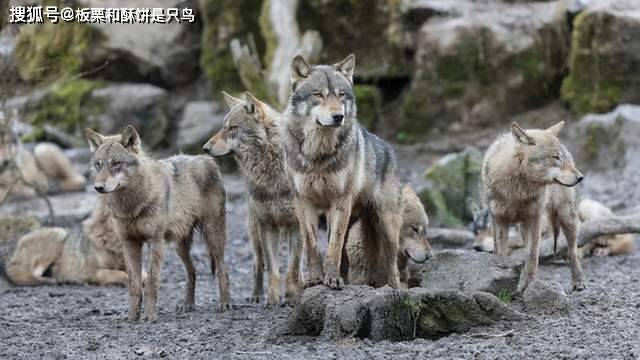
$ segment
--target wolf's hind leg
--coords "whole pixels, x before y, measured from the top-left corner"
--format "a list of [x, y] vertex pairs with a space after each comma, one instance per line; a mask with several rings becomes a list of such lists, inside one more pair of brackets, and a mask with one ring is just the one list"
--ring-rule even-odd
[[188, 236], [187, 238], [176, 241], [175, 250], [178, 256], [182, 261], [186, 271], [187, 281], [185, 291], [185, 297], [183, 303], [177, 306], [176, 309], [179, 312], [189, 312], [193, 310], [195, 306], [195, 301], [194, 299], [195, 295], [196, 273], [190, 254], [192, 241], [192, 237]]
[[121, 270], [103, 269], [99, 269], [89, 280], [90, 283], [95, 284], [101, 286], [110, 286], [114, 285], [119, 286], [127, 286], [129, 279], [127, 273]]
[[[508, 242], [509, 224], [496, 218], [497, 217], [492, 217], [492, 223], [494, 239], [494, 254], [504, 257], [508, 256], [509, 249], [508, 246]], [[529, 245], [523, 238], [523, 242], [525, 242], [525, 248]], [[524, 229], [521, 229], [521, 234], [523, 234]]]
[[57, 179], [60, 183], [62, 190], [67, 191], [82, 189], [86, 183], [86, 178], [73, 170], [71, 163], [65, 154], [58, 146], [51, 143], [40, 143], [35, 147], [33, 152], [39, 167], [43, 173], [52, 178]]
[[586, 287], [584, 281], [584, 276], [582, 271], [581, 262], [578, 256], [577, 241], [577, 223], [575, 215], [572, 217], [569, 211], [565, 211], [560, 217], [560, 225], [567, 241], [567, 254], [571, 271], [572, 281], [572, 290], [579, 291], [584, 290]]
[[298, 230], [296, 229], [286, 231], [286, 236], [288, 240], [289, 248], [289, 252], [288, 269], [286, 277], [286, 290], [285, 297], [287, 305], [293, 305], [297, 302], [302, 290], [302, 282], [300, 274], [302, 247], [302, 242], [298, 235]]
[[224, 255], [226, 243], [226, 217], [224, 203], [220, 206], [216, 207], [216, 211], [213, 211], [207, 222], [203, 225], [203, 236], [208, 247], [210, 258], [211, 270], [213, 275], [217, 275], [219, 290], [219, 300], [218, 311], [223, 311], [231, 309], [232, 305], [229, 290], [229, 277], [224, 259]]
[[142, 253], [142, 242], [125, 240], [123, 243], [125, 260], [129, 278], [129, 303], [128, 320], [133, 321], [138, 320], [142, 298], [142, 267], [141, 263]]
[[[386, 277], [386, 283], [393, 288], [401, 288], [400, 277], [397, 262], [397, 255], [399, 246], [400, 228], [402, 224], [401, 213], [390, 213], [385, 213], [380, 216], [379, 234], [378, 241], [380, 241], [380, 250], [379, 259], [384, 262]], [[376, 286], [383, 286], [384, 283], [380, 284], [376, 284]]]

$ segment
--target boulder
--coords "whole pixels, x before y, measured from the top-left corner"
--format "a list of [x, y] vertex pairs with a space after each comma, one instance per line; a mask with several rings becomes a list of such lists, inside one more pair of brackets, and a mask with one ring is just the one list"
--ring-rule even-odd
[[416, 51], [414, 62], [415, 71], [402, 105], [400, 131], [413, 136], [436, 129], [446, 130], [452, 125], [472, 127], [503, 123], [513, 113], [537, 107], [557, 96], [563, 74], [563, 66], [569, 50], [569, 31], [564, 3], [559, 1], [550, 3], [508, 4], [494, 2], [474, 5], [473, 10], [451, 17], [433, 17], [422, 26], [417, 36]]
[[181, 119], [178, 125], [176, 141], [176, 145], [179, 151], [190, 153], [198, 154], [202, 153], [202, 147], [207, 140], [222, 128], [225, 114], [218, 103], [206, 101], [195, 101], [187, 104], [183, 111]]
[[522, 263], [511, 259], [505, 259], [493, 254], [462, 250], [446, 250], [439, 252], [421, 266], [421, 287], [431, 291], [455, 291], [470, 292], [481, 291], [491, 293], [495, 295], [515, 293], [519, 279]]
[[55, 224], [50, 223], [49, 210], [44, 200], [40, 198], [32, 198], [9, 202], [0, 205], [0, 213], [9, 216], [31, 218], [50, 226], [71, 227], [77, 225], [89, 216], [93, 208], [97, 196], [95, 191], [87, 192], [62, 193], [47, 196], [51, 203], [55, 217]]
[[464, 332], [476, 326], [489, 325], [502, 320], [518, 320], [524, 318], [521, 314], [505, 305], [493, 295], [481, 292], [463, 293], [452, 291], [436, 292], [417, 288], [408, 290], [394, 289], [387, 287], [375, 289], [368, 286], [347, 286], [341, 291], [332, 290], [324, 286], [316, 286], [305, 290], [299, 303], [284, 320], [276, 323], [267, 340], [281, 341], [293, 336], [315, 336], [325, 341], [333, 341], [356, 337], [361, 338], [369, 338], [374, 341], [388, 340], [393, 341], [404, 341], [416, 338], [438, 338], [456, 332]]
[[581, 114], [611, 111], [619, 103], [636, 103], [640, 101], [640, 90], [637, 85], [640, 80], [640, 18], [640, 3], [636, 0], [601, 0], [588, 2], [586, 8], [574, 19], [569, 64], [569, 75], [564, 80], [562, 86], [562, 97], [571, 107], [574, 112]]
[[[467, 207], [468, 200], [472, 200], [476, 203], [480, 202], [479, 187], [480, 174], [483, 158], [483, 153], [479, 150], [473, 147], [469, 147], [461, 152], [445, 155], [426, 170], [425, 177], [432, 185], [431, 191], [435, 190], [441, 193], [448, 213], [455, 218], [460, 219], [462, 223], [472, 219], [472, 215]], [[452, 225], [436, 217], [433, 224], [448, 225]], [[433, 213], [438, 214], [437, 207]], [[429, 214], [431, 209], [427, 208]]]
[[528, 311], [547, 314], [564, 311], [568, 309], [570, 305], [566, 292], [558, 282], [554, 281], [545, 282], [538, 279], [535, 279], [527, 288], [522, 295], [522, 300], [527, 310]]
[[[167, 24], [155, 23], [143, 24], [139, 23], [125, 24], [89, 24], [73, 22], [34, 24], [23, 27], [19, 36], [16, 53], [22, 77], [29, 80], [55, 79], [88, 71], [90, 76], [115, 81], [148, 82], [163, 86], [172, 87], [189, 83], [197, 77], [200, 36], [200, 28], [197, 23], [179, 22], [173, 21]], [[128, 8], [176, 7], [176, 0], [135, 0], [127, 3]], [[87, 7], [114, 8], [123, 7], [119, 0], [84, 0], [82, 5]]]
[[576, 123], [571, 132], [567, 132], [578, 167], [585, 174], [586, 178], [582, 185], [583, 195], [593, 199], [597, 199], [611, 208], [627, 208], [636, 205], [640, 202], [640, 191], [637, 186], [640, 181], [640, 119], [640, 106], [632, 105], [620, 105], [615, 110], [605, 114], [592, 114], [584, 116]]

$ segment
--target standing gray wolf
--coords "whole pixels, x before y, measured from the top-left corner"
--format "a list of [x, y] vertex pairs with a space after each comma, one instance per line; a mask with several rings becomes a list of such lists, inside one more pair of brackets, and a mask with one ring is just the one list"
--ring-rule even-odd
[[[403, 211], [402, 224], [399, 242], [399, 250], [397, 254], [397, 264], [400, 276], [401, 283], [406, 286], [409, 280], [409, 270], [408, 266], [410, 260], [416, 263], [423, 263], [434, 255], [427, 238], [426, 233], [429, 222], [426, 212], [420, 200], [413, 189], [407, 184], [403, 189], [403, 200], [404, 204]], [[361, 224], [358, 220], [350, 229], [346, 243], [346, 251], [348, 262], [348, 280], [350, 284], [366, 284], [370, 282], [369, 276], [373, 273], [370, 269], [365, 268], [365, 264], [361, 262], [364, 258], [363, 253], [363, 245], [367, 243], [362, 239]]]
[[148, 280], [145, 286], [143, 320], [156, 320], [156, 305], [161, 266], [163, 262], [165, 240], [176, 241], [176, 252], [184, 264], [187, 276], [186, 292], [184, 302], [177, 310], [186, 312], [193, 310], [196, 273], [189, 253], [194, 231], [200, 228], [208, 247], [212, 273], [217, 271], [220, 293], [219, 310], [231, 308], [228, 286], [229, 281], [224, 259], [224, 250], [226, 241], [225, 216], [226, 197], [219, 170], [214, 160], [207, 156], [190, 156], [180, 155], [159, 161], [149, 158], [142, 150], [139, 135], [132, 126], [128, 126], [121, 135], [103, 136], [87, 128], [86, 135], [92, 152], [91, 167], [94, 174], [94, 189], [105, 197], [113, 219], [117, 236], [121, 239], [129, 276], [129, 296], [130, 304], [128, 316], [129, 321], [137, 320], [140, 314], [142, 278], [141, 261], [143, 243], [148, 243], [150, 251], [148, 273]]
[[568, 255], [572, 276], [572, 289], [577, 290], [585, 289], [584, 280], [579, 259], [577, 255], [577, 206], [573, 187], [583, 180], [584, 176], [576, 169], [571, 155], [559, 141], [557, 136], [565, 123], [561, 122], [545, 130], [534, 129], [525, 131], [516, 123], [512, 124], [511, 136], [505, 134], [499, 137], [487, 150], [481, 172], [481, 191], [484, 204], [488, 207], [492, 217], [494, 240], [494, 247], [498, 255], [508, 256], [508, 233], [510, 224], [519, 223], [521, 236], [527, 248], [525, 265], [518, 286], [518, 291], [524, 291], [537, 273], [542, 217], [547, 216], [556, 237], [560, 227], [567, 238]]
[[268, 305], [278, 305], [280, 301], [279, 244], [284, 241], [288, 241], [290, 252], [286, 283], [286, 300], [290, 305], [296, 301], [301, 291], [300, 263], [302, 250], [302, 243], [299, 238], [299, 229], [293, 206], [293, 195], [287, 175], [280, 132], [280, 114], [247, 92], [245, 101], [223, 92], [224, 98], [231, 109], [225, 118], [223, 128], [204, 145], [204, 150], [214, 157], [233, 154], [247, 182], [249, 191], [249, 210], [248, 221], [249, 237], [254, 251], [254, 287], [252, 302], [259, 302], [263, 292], [263, 275], [265, 260], [269, 274]]
[[[32, 152], [25, 148], [10, 125], [0, 125], [0, 200], [6, 197], [17, 198], [34, 197], [37, 189], [45, 193], [51, 190], [73, 191], [83, 189], [86, 183], [86, 178], [74, 171], [69, 160], [57, 145], [50, 143], [40, 143], [36, 145]], [[21, 175], [24, 182], [15, 183], [16, 177]], [[13, 158], [16, 167], [11, 166]], [[21, 174], [16, 174], [17, 170]]]
[[[402, 192], [395, 155], [391, 147], [379, 138], [365, 130], [357, 121], [356, 99], [353, 90], [353, 75], [356, 57], [352, 54], [337, 64], [311, 66], [300, 56], [294, 57], [291, 67], [292, 93], [283, 116], [284, 138], [288, 169], [295, 193], [294, 204], [306, 250], [308, 267], [307, 286], [322, 283], [334, 289], [339, 289], [345, 284], [340, 275], [341, 257], [349, 225], [359, 218], [366, 241], [363, 255], [366, 268], [371, 270], [370, 285], [381, 286], [388, 284], [397, 289], [400, 285], [396, 257], [399, 245], [400, 228], [402, 223]], [[318, 217], [321, 212], [326, 214], [329, 237], [328, 252], [323, 264], [317, 242]]]
[[125, 268], [121, 243], [116, 237], [113, 228], [113, 220], [110, 216], [108, 207], [103, 198], [99, 200], [91, 215], [83, 224], [83, 231], [70, 231], [60, 228], [43, 228], [34, 230], [18, 240], [16, 249], [6, 267], [8, 277], [16, 285], [30, 286], [63, 283], [89, 283], [99, 285], [116, 285], [127, 286], [128, 278]]

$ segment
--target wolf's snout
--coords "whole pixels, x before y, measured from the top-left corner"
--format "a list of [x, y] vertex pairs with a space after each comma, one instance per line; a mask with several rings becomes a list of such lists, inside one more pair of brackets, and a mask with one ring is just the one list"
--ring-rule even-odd
[[581, 181], [584, 179], [584, 175], [581, 174], [577, 176], [577, 183], [583, 182]]
[[105, 186], [103, 185], [95, 185], [94, 187], [96, 191], [102, 194], [106, 193], [105, 188]]
[[332, 114], [332, 118], [334, 122], [334, 124], [339, 125], [341, 124], [344, 118], [344, 115], [340, 113], [334, 113], [336, 114]]

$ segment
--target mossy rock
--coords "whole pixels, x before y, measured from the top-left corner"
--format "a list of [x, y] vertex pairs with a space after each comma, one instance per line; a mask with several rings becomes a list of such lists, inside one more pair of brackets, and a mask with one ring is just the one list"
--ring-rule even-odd
[[374, 131], [381, 115], [382, 96], [380, 91], [376, 86], [370, 85], [354, 85], [354, 92], [356, 97], [358, 113], [358, 121], [370, 131]]
[[209, 80], [211, 90], [216, 97], [221, 89], [228, 92], [244, 90], [239, 76], [234, 65], [230, 49], [230, 41], [234, 38], [239, 38], [245, 42], [249, 34], [253, 35], [260, 53], [264, 52], [264, 43], [260, 34], [260, 29], [258, 21], [262, 5], [261, 0], [202, 0], [201, 5], [201, 14], [203, 22], [202, 47], [200, 65], [205, 77]]
[[446, 199], [441, 191], [433, 188], [429, 188], [419, 192], [419, 197], [425, 208], [426, 213], [428, 214], [431, 226], [439, 227], [443, 226], [450, 227], [459, 227], [463, 225], [462, 220], [454, 215], [450, 210], [447, 205]]
[[309, 30], [315, 30], [319, 32], [323, 42], [323, 50], [320, 61], [324, 63], [334, 63], [343, 59], [350, 53], [356, 54], [356, 77], [367, 79], [407, 76], [411, 70], [410, 58], [406, 58], [402, 42], [402, 29], [400, 9], [400, 1], [394, 0], [376, 0], [366, 1], [344, 0], [308, 0], [300, 2], [297, 17], [301, 32]]
[[[102, 39], [100, 32], [89, 25], [76, 22], [67, 22], [61, 21], [56, 24], [46, 21], [42, 24], [30, 24], [22, 26], [16, 41], [15, 54], [17, 67], [22, 78], [28, 81], [57, 80], [78, 74], [90, 67], [90, 56]], [[44, 5], [61, 5], [60, 1], [45, 1]]]
[[17, 242], [22, 236], [35, 229], [40, 227], [41, 223], [37, 218], [29, 216], [0, 216], [0, 267], [5, 264], [5, 263], [13, 253]]
[[43, 133], [38, 130], [44, 125], [52, 125], [66, 132], [80, 134], [83, 128], [94, 125], [87, 122], [87, 117], [88, 113], [96, 114], [101, 112], [101, 108], [88, 109], [85, 105], [91, 94], [94, 89], [104, 86], [104, 82], [79, 79], [71, 81], [55, 83], [37, 102], [28, 104], [27, 107], [25, 117], [28, 123], [33, 125], [37, 128], [29, 140], [41, 140], [37, 137]]
[[441, 193], [446, 207], [451, 216], [464, 221], [473, 219], [467, 208], [467, 203], [470, 199], [478, 203], [479, 201], [479, 182], [483, 156], [482, 152], [475, 148], [470, 147], [461, 152], [449, 154], [443, 157], [426, 171], [425, 178], [433, 183], [433, 188]]
[[636, 66], [635, 70], [629, 68], [633, 62], [640, 61], [640, 57], [631, 46], [625, 45], [627, 37], [640, 31], [640, 19], [629, 21], [606, 12], [592, 12], [586, 11], [574, 18], [574, 25], [569, 62], [570, 73], [563, 81], [561, 93], [562, 99], [569, 104], [572, 110], [577, 114], [596, 113], [603, 113], [611, 110], [622, 101], [629, 102], [640, 101], [640, 91], [635, 90], [639, 78], [637, 74], [640, 69]]

